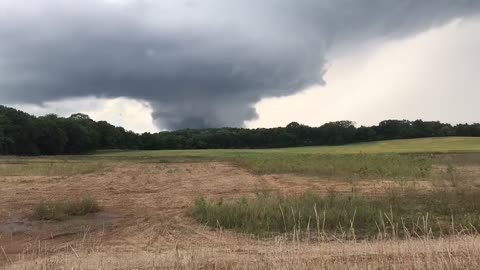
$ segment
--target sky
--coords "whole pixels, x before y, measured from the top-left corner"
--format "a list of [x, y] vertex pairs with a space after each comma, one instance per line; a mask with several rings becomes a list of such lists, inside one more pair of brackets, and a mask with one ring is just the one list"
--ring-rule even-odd
[[225, 126], [266, 127], [284, 126], [293, 121], [315, 126], [331, 121], [351, 120], [360, 125], [373, 125], [384, 119], [437, 120], [453, 123], [479, 122], [480, 81], [478, 77], [480, 68], [480, 1], [468, 0], [404, 0], [299, 0], [231, 1], [209, 0], [174, 1], [122, 0], [87, 0], [82, 2], [66, 0], [3, 0], [0, 4], [0, 103], [15, 107], [36, 115], [55, 113], [64, 117], [77, 112], [89, 114], [94, 120], [104, 120], [137, 132]]

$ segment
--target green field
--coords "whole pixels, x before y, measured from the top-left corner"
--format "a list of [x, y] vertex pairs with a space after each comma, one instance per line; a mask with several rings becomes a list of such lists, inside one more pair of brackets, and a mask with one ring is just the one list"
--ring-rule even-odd
[[480, 156], [476, 153], [480, 151], [480, 138], [462, 137], [452, 137], [448, 138], [432, 138], [384, 141], [338, 146], [328, 146], [306, 147], [271, 149], [241, 149], [180, 150], [108, 152], [95, 154], [96, 158], [138, 160], [164, 162], [195, 161], [215, 160], [231, 162], [260, 174], [282, 173], [326, 177], [359, 178], [424, 178], [430, 176], [433, 164], [456, 165], [462, 165], [467, 163], [480, 164]]
[[96, 156], [125, 157], [217, 157], [256, 153], [289, 153], [312, 154], [345, 154], [374, 153], [438, 153], [461, 152], [480, 152], [480, 137], [449, 137], [445, 138], [430, 138], [384, 141], [337, 146], [321, 146], [269, 149], [220, 149], [198, 150], [171, 150], [149, 151], [121, 151], [101, 153]]
[[17, 159], [11, 163], [7, 160], [0, 161], [0, 175], [45, 174], [51, 175], [58, 174], [65, 175], [75, 173], [88, 173], [103, 167], [104, 162], [108, 163], [115, 161], [168, 163], [182, 162], [224, 161], [236, 164], [259, 174], [291, 174], [326, 177], [353, 178], [393, 178], [412, 179], [429, 177], [435, 164], [450, 166], [462, 166], [466, 164], [480, 165], [480, 138], [451, 137], [449, 138], [433, 138], [385, 141], [339, 146], [327, 146], [269, 149], [226, 149], [192, 150], [129, 151], [108, 151], [98, 152], [92, 155], [76, 156], [64, 156], [33, 159]]

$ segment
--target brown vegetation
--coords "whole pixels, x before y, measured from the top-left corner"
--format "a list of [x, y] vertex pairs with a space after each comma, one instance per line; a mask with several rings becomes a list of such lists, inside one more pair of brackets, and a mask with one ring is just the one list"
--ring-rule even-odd
[[[0, 176], [1, 187], [0, 206], [0, 269], [106, 269], [203, 269], [207, 268], [228, 269], [315, 269], [323, 267], [330, 268], [375, 269], [379, 268], [442, 269], [476, 269], [480, 264], [479, 254], [480, 244], [476, 237], [461, 236], [434, 240], [418, 239], [372, 242], [343, 242], [294, 241], [281, 236], [268, 240], [257, 240], [253, 237], [227, 231], [219, 231], [195, 222], [189, 211], [193, 203], [200, 196], [213, 200], [253, 197], [258, 191], [267, 190], [282, 194], [300, 194], [308, 190], [321, 194], [332, 192], [365, 194], [375, 196], [393, 187], [398, 189], [414, 187], [425, 191], [433, 190], [439, 184], [428, 179], [403, 182], [378, 179], [342, 181], [286, 175], [257, 175], [226, 163], [139, 164], [123, 162], [109, 165], [106, 169], [87, 174], [49, 176]], [[41, 201], [75, 199], [91, 195], [103, 207], [101, 212], [83, 217], [76, 217], [63, 221], [40, 221], [32, 218], [32, 208]], [[441, 184], [451, 186], [446, 178]]]

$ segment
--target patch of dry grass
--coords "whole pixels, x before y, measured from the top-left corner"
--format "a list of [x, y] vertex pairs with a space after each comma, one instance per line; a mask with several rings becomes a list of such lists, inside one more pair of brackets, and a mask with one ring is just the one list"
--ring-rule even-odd
[[93, 173], [108, 166], [104, 162], [92, 161], [59, 160], [61, 159], [54, 160], [30, 159], [16, 159], [12, 160], [8, 159], [0, 160], [0, 176], [69, 176], [73, 175]]
[[127, 253], [98, 251], [78, 250], [71, 246], [65, 246], [64, 252], [51, 256], [23, 260], [3, 267], [3, 269], [19, 270], [68, 269], [82, 270], [87, 269], [103, 269], [107, 270], [120, 269], [128, 270], [139, 269], [270, 269], [274, 270], [313, 269], [433, 269], [437, 270], [448, 269], [480, 269], [480, 241], [475, 237], [467, 237], [463, 236], [454, 238], [405, 240], [399, 241], [355, 242], [305, 243], [278, 242], [271, 244], [259, 243], [263, 246], [261, 251], [251, 250], [239, 250], [233, 245], [228, 250], [220, 250], [213, 248], [184, 249], [180, 248], [161, 252], [154, 252], [140, 251]]

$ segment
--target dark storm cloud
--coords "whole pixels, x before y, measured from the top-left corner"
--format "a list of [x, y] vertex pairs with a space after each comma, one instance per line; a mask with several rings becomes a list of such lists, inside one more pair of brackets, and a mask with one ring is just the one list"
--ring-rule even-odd
[[326, 54], [336, 48], [348, 49], [370, 40], [399, 38], [443, 24], [453, 19], [476, 14], [480, 9], [480, 1], [474, 0], [265, 0], [193, 0], [186, 2], [175, 0], [153, 1], [36, 0], [5, 0], [0, 3], [0, 103], [38, 103], [72, 97], [92, 95], [106, 97], [129, 97], [148, 101], [154, 109], [154, 117], [160, 126], [172, 129], [194, 127], [242, 126], [243, 121], [257, 117], [253, 105], [263, 97], [288, 95], [312, 85], [322, 83]]

